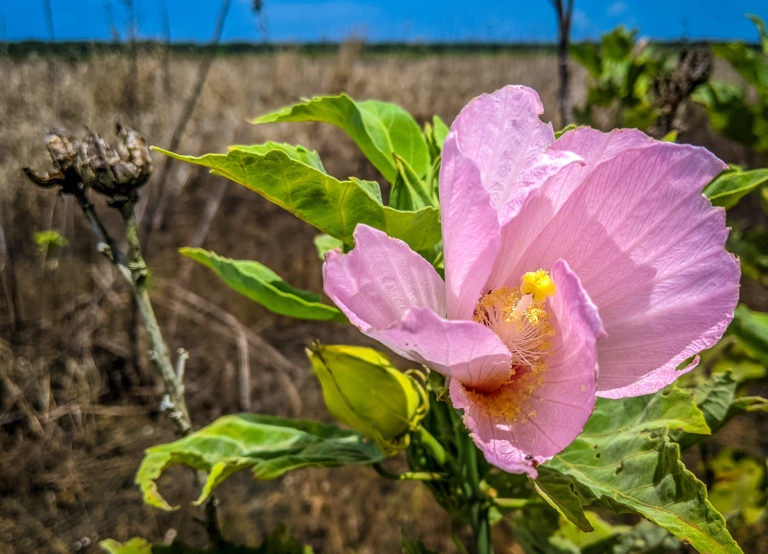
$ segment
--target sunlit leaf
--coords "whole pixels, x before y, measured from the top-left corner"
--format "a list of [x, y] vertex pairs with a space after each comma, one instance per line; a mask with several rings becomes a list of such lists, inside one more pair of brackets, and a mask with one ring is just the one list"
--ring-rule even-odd
[[326, 172], [319, 155], [316, 151], [308, 149], [302, 146], [283, 143], [268, 142], [263, 144], [247, 145], [230, 145], [227, 150], [238, 150], [249, 153], [265, 155], [273, 150], [278, 150], [283, 152], [290, 158], [299, 161], [324, 173]]
[[174, 158], [210, 168], [214, 173], [224, 176], [251, 189], [324, 232], [352, 246], [354, 229], [358, 223], [364, 223], [381, 230], [391, 236], [406, 241], [416, 252], [431, 247], [441, 239], [441, 231], [438, 210], [430, 206], [417, 211], [401, 211], [382, 205], [375, 183], [357, 180], [339, 181], [318, 170], [290, 157], [280, 150], [272, 150], [265, 155], [234, 149], [225, 154], [207, 154], [199, 157], [185, 156], [158, 149], [157, 150]]
[[276, 313], [302, 319], [347, 321], [346, 317], [335, 307], [323, 303], [319, 295], [290, 286], [269, 268], [255, 261], [229, 259], [200, 248], [181, 248], [180, 252], [213, 270], [229, 287]]
[[174, 510], [160, 494], [156, 482], [166, 468], [175, 465], [183, 465], [206, 472], [208, 476], [196, 504], [202, 503], [221, 482], [235, 472], [250, 469], [255, 479], [271, 479], [293, 470], [308, 467], [330, 467], [354, 464], [372, 464], [380, 461], [385, 457], [373, 444], [368, 442], [357, 432], [343, 430], [334, 425], [255, 414], [240, 414], [221, 417], [210, 425], [179, 440], [147, 449], [136, 476], [136, 482], [141, 488], [145, 502], [166, 510]]
[[758, 187], [768, 183], [768, 169], [760, 169], [745, 171], [731, 169], [723, 172], [716, 177], [704, 188], [703, 192], [712, 202], [715, 206], [722, 206], [727, 209], [732, 207], [745, 195]]
[[[564, 451], [540, 468], [536, 484], [547, 501], [558, 507], [564, 515], [576, 513], [585, 506], [602, 507], [617, 512], [633, 512], [641, 515], [685, 541], [701, 552], [716, 553], [735, 553], [741, 551], [726, 529], [724, 520], [707, 499], [706, 488], [681, 462], [679, 448], [669, 437], [669, 429], [702, 434], [709, 433], [702, 413], [695, 405], [689, 394], [672, 386], [655, 395], [617, 400], [598, 400], [593, 416], [587, 423], [582, 434]], [[584, 530], [584, 511], [579, 518], [569, 518]]]
[[316, 121], [329, 123], [341, 128], [351, 137], [366, 156], [381, 173], [387, 181], [394, 184], [397, 174], [397, 169], [392, 155], [397, 154], [409, 164], [419, 176], [425, 175], [429, 161], [428, 147], [417, 124], [407, 112], [395, 104], [372, 100], [357, 102], [345, 94], [335, 96], [315, 97], [261, 116], [251, 121], [256, 123]]
[[344, 245], [342, 241], [326, 234], [319, 234], [313, 239], [319, 258], [324, 261], [327, 252], [337, 249], [342, 249]]

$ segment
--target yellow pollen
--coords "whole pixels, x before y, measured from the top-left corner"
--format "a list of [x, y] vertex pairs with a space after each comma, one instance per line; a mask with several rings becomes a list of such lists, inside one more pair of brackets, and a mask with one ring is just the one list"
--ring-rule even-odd
[[521, 283], [520, 289], [523, 294], [532, 294], [535, 303], [540, 303], [544, 302], [546, 298], [555, 294], [556, 288], [554, 283], [545, 270], [540, 269], [534, 272], [528, 272], [523, 275]]
[[508, 422], [524, 423], [536, 417], [536, 412], [529, 403], [535, 391], [542, 383], [547, 369], [547, 357], [551, 350], [552, 338], [555, 334], [546, 306], [546, 298], [555, 294], [555, 285], [544, 270], [524, 274], [520, 288], [501, 287], [484, 295], [476, 306], [473, 319], [494, 331], [511, 352], [511, 363], [506, 380], [484, 387], [463, 386], [470, 401], [468, 410], [476, 414]]

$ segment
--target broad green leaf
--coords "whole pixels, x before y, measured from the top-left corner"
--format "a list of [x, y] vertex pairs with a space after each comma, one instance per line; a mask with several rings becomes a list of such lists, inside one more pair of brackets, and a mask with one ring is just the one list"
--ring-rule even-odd
[[180, 252], [213, 270], [229, 287], [276, 313], [302, 319], [348, 321], [342, 312], [335, 307], [323, 303], [320, 296], [310, 292], [294, 288], [286, 283], [269, 268], [255, 261], [229, 259], [200, 248], [181, 248]]
[[761, 519], [766, 510], [766, 470], [765, 463], [754, 458], [745, 453], [731, 449], [722, 449], [711, 463], [711, 468], [714, 474], [714, 482], [709, 494], [713, 505], [727, 518], [741, 517], [746, 524], [755, 524]]
[[[736, 397], [736, 392], [739, 382], [734, 379], [731, 372], [725, 372], [716, 374], [695, 389], [693, 399], [697, 406], [701, 410], [706, 422], [712, 433], [716, 432], [735, 416], [745, 411], [768, 410], [768, 401], [759, 397]], [[672, 431], [672, 438], [680, 444], [681, 448], [686, 449], [704, 439], [700, 434], [693, 434]]]
[[100, 542], [100, 546], [110, 554], [312, 554], [312, 548], [301, 544], [292, 537], [283, 525], [278, 525], [264, 540], [260, 546], [245, 546], [237, 545], [228, 541], [223, 541], [204, 549], [192, 547], [175, 540], [171, 545], [158, 544], [151, 544], [143, 538], [135, 538], [123, 544], [111, 539]]
[[[686, 432], [704, 434], [709, 432], [703, 415], [688, 394], [672, 386], [656, 394], [617, 401], [599, 399], [593, 415], [587, 423], [582, 434], [564, 451], [540, 468], [537, 483], [547, 501], [559, 507], [563, 514], [573, 513], [586, 506], [607, 508], [616, 512], [633, 512], [641, 515], [685, 541], [701, 552], [716, 553], [735, 553], [741, 551], [726, 529], [724, 520], [707, 499], [705, 486], [680, 462], [679, 447], [668, 437], [668, 429], [680, 429]], [[563, 481], [569, 482], [563, 493]], [[583, 526], [583, 521], [575, 520], [575, 524]]]
[[316, 344], [307, 354], [320, 381], [327, 408], [336, 418], [359, 431], [365, 436], [374, 441], [380, 450], [390, 456], [407, 447], [410, 442], [410, 432], [415, 429], [426, 414], [428, 403], [424, 389], [412, 378], [396, 369], [389, 358], [373, 349], [353, 346]]
[[734, 314], [734, 318], [729, 328], [729, 332], [738, 337], [753, 356], [768, 367], [768, 313], [753, 311], [740, 303], [736, 308]]
[[328, 252], [337, 249], [342, 249], [344, 245], [342, 241], [326, 234], [318, 234], [313, 240], [315, 246], [319, 257], [321, 260], [325, 261], [325, 257]]
[[204, 503], [215, 487], [230, 475], [241, 470], [250, 469], [255, 479], [271, 479], [293, 470], [308, 467], [332, 467], [353, 464], [372, 464], [380, 461], [385, 457], [373, 444], [368, 442], [357, 432], [343, 430], [334, 425], [255, 414], [240, 414], [221, 417], [210, 425], [179, 440], [147, 449], [136, 476], [136, 482], [142, 491], [145, 502], [166, 510], [174, 510], [159, 493], [156, 482], [166, 468], [175, 465], [183, 465], [206, 472], [208, 476], [196, 504]]
[[230, 145], [227, 150], [238, 150], [249, 153], [265, 155], [271, 151], [276, 150], [282, 151], [290, 158], [305, 164], [326, 174], [326, 172], [319, 155], [316, 151], [308, 149], [302, 146], [283, 143], [268, 142], [263, 144], [247, 145]]
[[713, 205], [725, 207], [727, 209], [732, 207], [745, 195], [758, 187], [768, 183], [768, 169], [759, 169], [747, 171], [743, 171], [736, 169], [730, 169], [721, 173], [704, 188], [703, 193], [712, 201]]
[[226, 154], [208, 154], [198, 157], [180, 155], [157, 148], [155, 149], [174, 158], [210, 168], [215, 173], [228, 178], [251, 189], [305, 221], [350, 246], [354, 245], [353, 232], [358, 223], [363, 223], [384, 231], [390, 236], [404, 240], [416, 251], [427, 249], [437, 243], [442, 238], [438, 210], [428, 207], [414, 212], [400, 211], [383, 205], [373, 190], [372, 183], [358, 180], [339, 181], [299, 161], [292, 159], [280, 150], [274, 150], [264, 155], [237, 150], [232, 150]]
[[597, 79], [600, 77], [602, 70], [602, 65], [600, 53], [596, 44], [587, 42], [569, 44], [569, 53], [577, 62], [584, 66], [592, 78]]
[[373, 100], [357, 102], [345, 94], [335, 96], [315, 97], [264, 115], [252, 120], [254, 124], [295, 121], [316, 121], [330, 123], [344, 130], [379, 171], [387, 181], [394, 184], [397, 174], [393, 154], [400, 155], [421, 177], [426, 173], [429, 156], [427, 145], [417, 124], [409, 114], [397, 105]]

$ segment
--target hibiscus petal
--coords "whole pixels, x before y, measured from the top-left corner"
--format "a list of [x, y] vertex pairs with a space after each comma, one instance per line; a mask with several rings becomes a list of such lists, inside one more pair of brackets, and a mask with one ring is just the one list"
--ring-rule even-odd
[[383, 343], [400, 355], [423, 364], [445, 375], [459, 380], [472, 387], [485, 388], [497, 386], [507, 379], [511, 362], [511, 356], [507, 348], [495, 333], [487, 327], [473, 321], [443, 319], [429, 309], [411, 309], [402, 320], [388, 329], [372, 331], [368, 335]]
[[384, 232], [360, 223], [354, 233], [356, 247], [345, 256], [338, 251], [328, 252], [323, 269], [324, 291], [358, 328], [366, 334], [373, 329], [385, 329], [400, 321], [409, 309], [421, 307], [429, 308], [439, 314], [445, 314], [444, 295], [444, 283], [431, 264], [415, 252], [403, 241], [389, 237]]
[[460, 151], [480, 168], [482, 185], [489, 194], [493, 205], [497, 210], [516, 195], [525, 196], [525, 192], [520, 190], [518, 178], [533, 166], [543, 150], [555, 141], [551, 124], [545, 124], [539, 118], [544, 110], [537, 93], [528, 87], [509, 85], [492, 93], [478, 96], [464, 107], [452, 125], [450, 136], [456, 137]]
[[480, 185], [480, 175], [476, 165], [460, 151], [454, 135], [447, 138], [443, 148], [440, 175], [440, 192], [446, 283], [446, 300], [449, 318], [471, 319], [476, 305], [483, 292], [483, 287], [492, 268], [500, 246], [500, 229], [495, 211], [491, 205], [489, 195]]
[[[684, 360], [718, 341], [731, 319], [738, 296], [739, 270], [737, 260], [723, 249], [727, 235], [722, 208], [714, 208], [701, 194], [702, 187], [725, 166], [705, 149], [659, 142], [644, 144], [643, 137], [629, 135], [612, 138], [640, 146], [625, 150], [611, 147], [611, 139], [600, 138], [601, 146], [593, 150], [617, 153], [584, 170], [568, 168], [566, 172], [583, 177], [565, 198], [552, 179], [534, 194], [502, 235], [512, 241], [512, 229], [523, 229], [515, 237], [519, 255], [515, 263], [494, 271], [490, 283], [495, 279], [519, 279], [518, 273], [547, 266], [559, 257], [567, 260], [600, 310], [608, 336], [600, 343], [600, 377], [597, 389], [613, 397], [649, 393], [673, 380], [672, 370]], [[599, 154], [580, 151], [588, 162]], [[630, 385], [641, 380], [644, 385], [633, 389]]]
[[473, 321], [444, 320], [444, 284], [432, 266], [403, 242], [373, 228], [361, 224], [356, 227], [354, 235], [356, 246], [350, 253], [344, 255], [337, 251], [328, 253], [323, 269], [325, 292], [334, 302], [363, 333], [379, 341], [398, 354], [478, 387], [488, 386], [506, 378], [510, 365], [510, 353], [495, 333], [488, 328]]
[[[488, 462], [509, 472], [526, 473], [535, 478], [537, 474], [535, 467], [549, 459], [567, 446], [578, 436], [591, 413], [595, 402], [597, 359], [596, 340], [603, 335], [602, 325], [595, 306], [581, 286], [579, 280], [563, 260], [559, 260], [552, 266], [552, 276], [558, 290], [549, 302], [555, 333], [552, 352], [547, 361], [548, 367], [528, 398], [520, 408], [512, 410], [513, 418], [487, 413], [460, 382], [452, 379], [450, 387], [451, 398], [455, 407], [464, 410], [464, 420], [476, 444], [483, 452]], [[513, 402], [518, 398], [512, 395], [509, 400]]]

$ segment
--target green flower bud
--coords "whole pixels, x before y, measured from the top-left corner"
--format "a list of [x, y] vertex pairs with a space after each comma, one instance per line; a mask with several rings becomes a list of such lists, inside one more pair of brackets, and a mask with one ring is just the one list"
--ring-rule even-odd
[[407, 447], [410, 441], [410, 432], [416, 429], [428, 410], [428, 398], [422, 385], [412, 377], [396, 369], [389, 358], [373, 349], [343, 345], [316, 345], [307, 354], [320, 381], [326, 406], [336, 418], [359, 431], [374, 442], [383, 453], [390, 456]]

